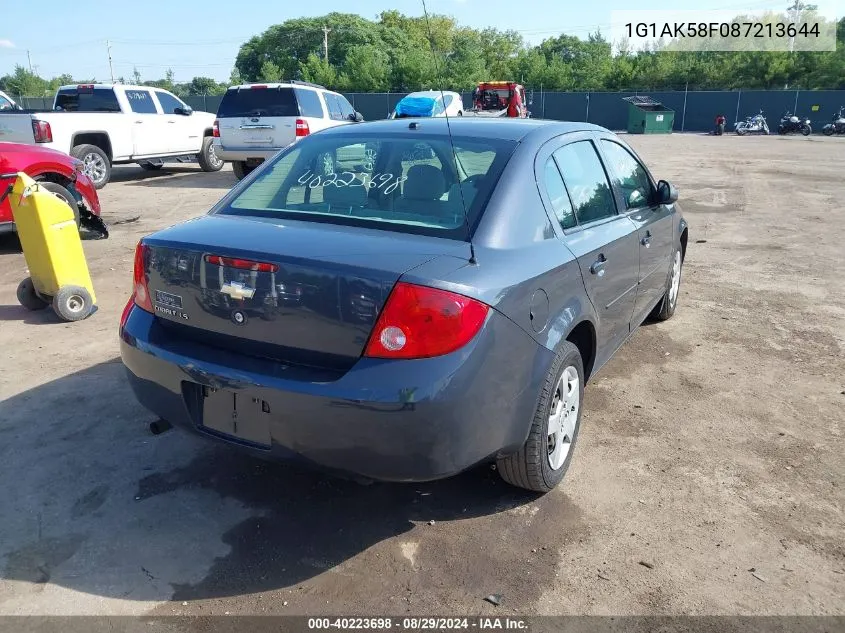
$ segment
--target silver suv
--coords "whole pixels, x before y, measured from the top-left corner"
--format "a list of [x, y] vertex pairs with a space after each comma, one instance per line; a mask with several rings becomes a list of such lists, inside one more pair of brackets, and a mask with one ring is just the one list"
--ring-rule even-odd
[[235, 176], [240, 179], [281, 149], [310, 134], [326, 128], [363, 121], [363, 117], [358, 113], [344, 96], [318, 85], [299, 81], [290, 81], [282, 83], [248, 84], [230, 87], [224, 95], [218, 110], [213, 132], [216, 157], [232, 163]]

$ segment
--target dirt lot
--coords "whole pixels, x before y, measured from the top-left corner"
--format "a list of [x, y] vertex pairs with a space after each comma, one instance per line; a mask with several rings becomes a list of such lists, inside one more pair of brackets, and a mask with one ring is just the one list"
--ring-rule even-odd
[[[85, 242], [101, 310], [84, 323], [59, 324], [49, 311], [29, 314], [16, 304], [15, 287], [27, 270], [13, 239], [0, 242], [0, 482], [0, 614], [252, 614], [277, 613], [398, 614], [845, 614], [845, 442], [845, 247], [842, 167], [845, 139], [675, 136], [630, 139], [658, 175], [678, 184], [691, 235], [678, 314], [668, 323], [643, 327], [587, 388], [585, 418], [574, 463], [562, 488], [540, 499], [508, 488], [486, 467], [447, 481], [422, 485], [360, 485], [281, 465], [261, 462], [178, 432], [153, 437], [146, 427], [154, 418], [133, 401], [118, 355], [117, 322], [129, 290], [134, 243], [144, 234], [202, 213], [234, 183], [230, 170], [208, 175], [188, 165], [153, 175], [122, 167], [101, 195], [107, 221], [141, 219], [114, 226], [111, 240]], [[499, 609], [481, 600], [490, 593], [503, 595]]]

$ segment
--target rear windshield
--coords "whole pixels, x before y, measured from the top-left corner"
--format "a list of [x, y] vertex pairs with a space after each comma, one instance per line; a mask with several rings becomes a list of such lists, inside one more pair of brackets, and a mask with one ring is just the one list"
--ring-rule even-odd
[[55, 105], [55, 110], [82, 112], [122, 112], [113, 88], [75, 88], [61, 90], [56, 94]]
[[484, 206], [516, 144], [510, 140], [454, 137], [454, 149], [448, 138], [439, 135], [397, 134], [377, 137], [338, 134], [317, 135], [307, 138], [283, 151], [262, 167], [256, 178], [243, 184], [217, 213], [250, 216], [274, 217], [359, 226], [466, 240], [482, 213]]
[[292, 88], [288, 87], [251, 88], [230, 89], [224, 95], [217, 112], [217, 118], [257, 117], [270, 116], [276, 117], [283, 116], [299, 116], [299, 111], [296, 99]]

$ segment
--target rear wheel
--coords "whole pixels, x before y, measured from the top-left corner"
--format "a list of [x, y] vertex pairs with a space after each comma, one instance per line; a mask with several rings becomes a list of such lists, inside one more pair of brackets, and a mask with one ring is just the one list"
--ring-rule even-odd
[[803, 136], [807, 136], [811, 134], [812, 130], [811, 126], [809, 124], [805, 124], [802, 128], [801, 132]]
[[84, 319], [90, 315], [93, 310], [93, 300], [88, 290], [80, 286], [62, 286], [53, 298], [52, 306], [57, 315], [62, 319], [66, 321], [78, 321]]
[[217, 156], [213, 144], [213, 137], [205, 137], [202, 146], [201, 150], [197, 157], [198, 162], [204, 172], [216, 172], [223, 168], [224, 161]]
[[17, 289], [17, 299], [22, 306], [28, 310], [33, 311], [41, 310], [47, 307], [49, 303], [40, 297], [35, 290], [31, 277], [26, 277], [19, 285]]
[[80, 224], [80, 215], [78, 203], [76, 199], [67, 188], [52, 181], [41, 181], [39, 184], [42, 188], [52, 193], [68, 205], [71, 209], [74, 215], [74, 219], [78, 227]]
[[520, 450], [513, 454], [497, 460], [497, 469], [501, 477], [509, 484], [537, 492], [548, 492], [557, 486], [563, 478], [571, 462], [580, 425], [584, 385], [585, 381], [582, 358], [576, 346], [568, 341], [562, 341], [545, 381], [526, 442]]
[[247, 176], [252, 170], [253, 172], [254, 167], [250, 166], [249, 167], [245, 161], [237, 161], [232, 164], [234, 174], [237, 179], [240, 180]]
[[100, 148], [94, 145], [86, 144], [75, 146], [71, 151], [71, 155], [76, 158], [82, 161], [84, 166], [84, 171], [97, 189], [103, 188], [108, 182], [110, 178], [111, 168], [110, 160], [104, 151]]

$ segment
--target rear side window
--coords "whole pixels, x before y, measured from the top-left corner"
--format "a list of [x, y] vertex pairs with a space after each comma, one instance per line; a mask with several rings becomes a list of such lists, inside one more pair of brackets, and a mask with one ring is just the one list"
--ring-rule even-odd
[[289, 87], [278, 87], [256, 88], [229, 89], [224, 95], [217, 113], [217, 118], [274, 117], [286, 116], [295, 117], [300, 115], [293, 89]]
[[177, 108], [183, 108], [184, 104], [171, 94], [160, 91], [155, 91], [163, 112], [166, 114], [175, 114]]
[[544, 182], [555, 216], [563, 229], [573, 228], [576, 224], [575, 214], [563, 181], [557, 166], [553, 158], [550, 156], [546, 162], [544, 173]]
[[567, 145], [555, 151], [553, 155], [565, 183], [578, 223], [584, 224], [615, 215], [616, 208], [611, 189], [605, 171], [594, 146], [590, 141], [579, 141]]
[[299, 105], [299, 111], [301, 116], [316, 118], [324, 118], [324, 113], [317, 91], [297, 88], [294, 89]]
[[119, 103], [113, 89], [107, 88], [72, 88], [58, 91], [55, 103], [56, 109], [65, 111], [88, 112], [122, 112]]
[[125, 93], [131, 108], [132, 112], [136, 113], [153, 114], [157, 114], [157, 110], [151, 95], [150, 91], [144, 90], [127, 90]]
[[512, 141], [454, 137], [454, 152], [448, 138], [399, 135], [379, 138], [353, 135], [319, 134], [310, 137], [283, 151], [262, 168], [261, 175], [240, 190], [228, 206], [217, 213], [252, 216], [274, 217], [359, 226], [461, 239], [466, 239], [468, 229], [483, 212], [483, 208], [515, 146]]

